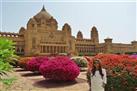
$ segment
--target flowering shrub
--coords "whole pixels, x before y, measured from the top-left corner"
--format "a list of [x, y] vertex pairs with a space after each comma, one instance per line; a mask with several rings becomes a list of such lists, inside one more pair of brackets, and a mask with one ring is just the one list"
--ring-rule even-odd
[[21, 57], [18, 63], [19, 66], [25, 69], [27, 69], [27, 62], [29, 61], [34, 57], [23, 57], [22, 59]]
[[134, 54], [129, 57], [136, 58], [137, 60], [137, 54]]
[[91, 59], [87, 59], [89, 60], [89, 64], [90, 64], [89, 68], [91, 71], [92, 67], [93, 59], [97, 59], [96, 58], [101, 60], [102, 67], [106, 69], [107, 70], [108, 82], [107, 86], [106, 87], [107, 91], [134, 91], [134, 90], [137, 86], [137, 59], [131, 57], [127, 55], [123, 55], [107, 54], [100, 54]]
[[42, 64], [41, 65], [39, 69], [39, 70], [44, 77], [47, 78], [54, 80], [64, 81], [68, 81], [68, 80], [72, 81], [73, 80], [79, 75], [80, 71], [79, 67], [73, 62], [70, 58], [62, 56], [58, 56], [58, 57], [53, 58], [48, 61], [46, 61]]
[[80, 67], [87, 67], [87, 62], [84, 58], [80, 57], [75, 57], [77, 58], [73, 57], [75, 58], [70, 58]]
[[48, 61], [49, 60], [48, 57], [44, 56], [42, 57], [35, 57], [31, 59], [31, 60], [27, 62], [27, 70], [32, 71], [39, 71], [39, 68], [41, 64], [45, 61]]

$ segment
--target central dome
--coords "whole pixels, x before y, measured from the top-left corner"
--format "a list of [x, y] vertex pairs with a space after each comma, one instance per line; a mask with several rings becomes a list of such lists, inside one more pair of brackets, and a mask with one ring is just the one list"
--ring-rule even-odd
[[43, 19], [49, 20], [52, 16], [45, 10], [44, 5], [40, 12], [36, 15], [34, 17], [36, 20]]

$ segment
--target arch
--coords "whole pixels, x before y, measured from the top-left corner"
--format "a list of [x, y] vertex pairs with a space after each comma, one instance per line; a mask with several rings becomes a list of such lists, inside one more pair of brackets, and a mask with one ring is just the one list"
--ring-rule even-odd
[[18, 49], [15, 51], [20, 52], [20, 48], [16, 48]]
[[22, 47], [21, 52], [24, 52], [24, 49]]

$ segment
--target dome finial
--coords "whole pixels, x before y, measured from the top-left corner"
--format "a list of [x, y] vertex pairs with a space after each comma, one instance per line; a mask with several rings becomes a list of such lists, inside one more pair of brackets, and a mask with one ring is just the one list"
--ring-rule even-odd
[[41, 10], [42, 11], [46, 11], [45, 8], [44, 4], [43, 7]]

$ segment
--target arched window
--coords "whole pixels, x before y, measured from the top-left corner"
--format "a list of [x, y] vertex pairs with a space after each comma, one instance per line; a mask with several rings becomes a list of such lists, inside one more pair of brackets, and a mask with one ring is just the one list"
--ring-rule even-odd
[[32, 28], [33, 27], [36, 25], [32, 24]]
[[20, 49], [18, 47], [16, 51], [19, 52], [20, 52]]
[[45, 46], [43, 46], [43, 50], [44, 54], [46, 51], [45, 50]]
[[24, 52], [24, 49], [22, 47], [21, 52]]

